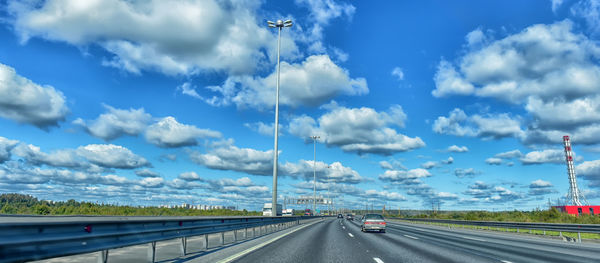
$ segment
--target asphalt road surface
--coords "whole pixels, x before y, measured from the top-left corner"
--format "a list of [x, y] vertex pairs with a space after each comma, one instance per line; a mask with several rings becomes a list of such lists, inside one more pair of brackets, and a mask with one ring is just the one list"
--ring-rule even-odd
[[388, 223], [387, 233], [363, 233], [356, 222], [339, 219], [328, 219], [291, 234], [240, 258], [236, 262], [412, 262], [537, 262], [600, 262], [600, 244], [591, 244], [569, 243], [557, 240], [549, 240], [537, 237], [526, 237], [509, 234], [459, 229], [450, 229], [403, 223]]
[[[506, 263], [515, 262], [600, 262], [600, 243], [575, 243], [558, 240], [500, 232], [459, 229], [449, 229], [444, 227], [396, 222], [388, 222], [386, 233], [362, 233], [357, 222], [332, 218], [326, 219], [320, 218], [303, 221], [301, 225], [259, 237], [251, 237], [239, 243], [220, 246], [216, 235], [210, 237], [210, 250], [203, 250], [202, 238], [190, 238], [188, 242], [189, 254], [179, 258], [177, 240], [170, 242], [159, 242], [157, 250], [157, 261], [162, 262], [362, 262], [372, 262], [376, 263], [391, 262], [501, 262]], [[109, 254], [109, 262], [145, 262], [147, 246], [138, 246], [112, 250]], [[97, 252], [83, 255], [46, 260], [42, 262], [91, 262], [96, 260]], [[230, 232], [226, 237], [226, 243], [230, 243], [232, 236]]]

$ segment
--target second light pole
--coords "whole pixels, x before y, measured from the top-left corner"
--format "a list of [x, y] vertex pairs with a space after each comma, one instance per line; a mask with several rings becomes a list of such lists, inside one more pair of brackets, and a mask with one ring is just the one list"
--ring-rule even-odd
[[313, 213], [314, 214], [316, 215], [316, 140], [320, 138], [320, 136], [310, 136], [312, 137], [309, 137], [313, 139], [314, 151], [313, 170]]
[[267, 21], [269, 27], [273, 28], [278, 27], [278, 37], [277, 60], [277, 71], [276, 94], [275, 110], [274, 145], [274, 153], [273, 176], [273, 182], [272, 205], [272, 216], [277, 216], [278, 209], [277, 208], [277, 184], [278, 162], [278, 119], [279, 97], [280, 75], [280, 53], [281, 35], [281, 31], [283, 27], [292, 27], [292, 20], [286, 20], [285, 22], [281, 20], [277, 20], [277, 22]]

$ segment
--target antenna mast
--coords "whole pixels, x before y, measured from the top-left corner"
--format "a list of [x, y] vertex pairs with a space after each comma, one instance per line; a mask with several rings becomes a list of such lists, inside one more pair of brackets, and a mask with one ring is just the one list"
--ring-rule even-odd
[[563, 136], [563, 140], [565, 152], [567, 167], [569, 182], [569, 191], [567, 195], [567, 202], [571, 203], [571, 205], [582, 206], [581, 198], [587, 203], [587, 201], [583, 195], [579, 190], [577, 184], [575, 172], [573, 164], [573, 154], [570, 140], [569, 136]]

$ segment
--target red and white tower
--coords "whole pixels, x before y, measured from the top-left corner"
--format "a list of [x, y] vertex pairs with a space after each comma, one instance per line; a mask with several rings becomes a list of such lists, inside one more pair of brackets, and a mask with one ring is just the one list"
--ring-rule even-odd
[[563, 140], [565, 152], [567, 167], [569, 182], [569, 191], [567, 195], [567, 201], [571, 205], [578, 206], [582, 206], [581, 200], [585, 201], [585, 197], [583, 195], [579, 190], [577, 184], [575, 172], [573, 164], [573, 153], [571, 148], [571, 144], [569, 136], [563, 136]]

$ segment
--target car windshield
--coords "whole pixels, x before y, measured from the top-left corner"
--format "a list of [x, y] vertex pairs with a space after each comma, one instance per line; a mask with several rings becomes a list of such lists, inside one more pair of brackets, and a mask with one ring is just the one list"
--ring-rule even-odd
[[376, 214], [369, 214], [365, 216], [365, 219], [368, 220], [384, 220], [383, 216]]

